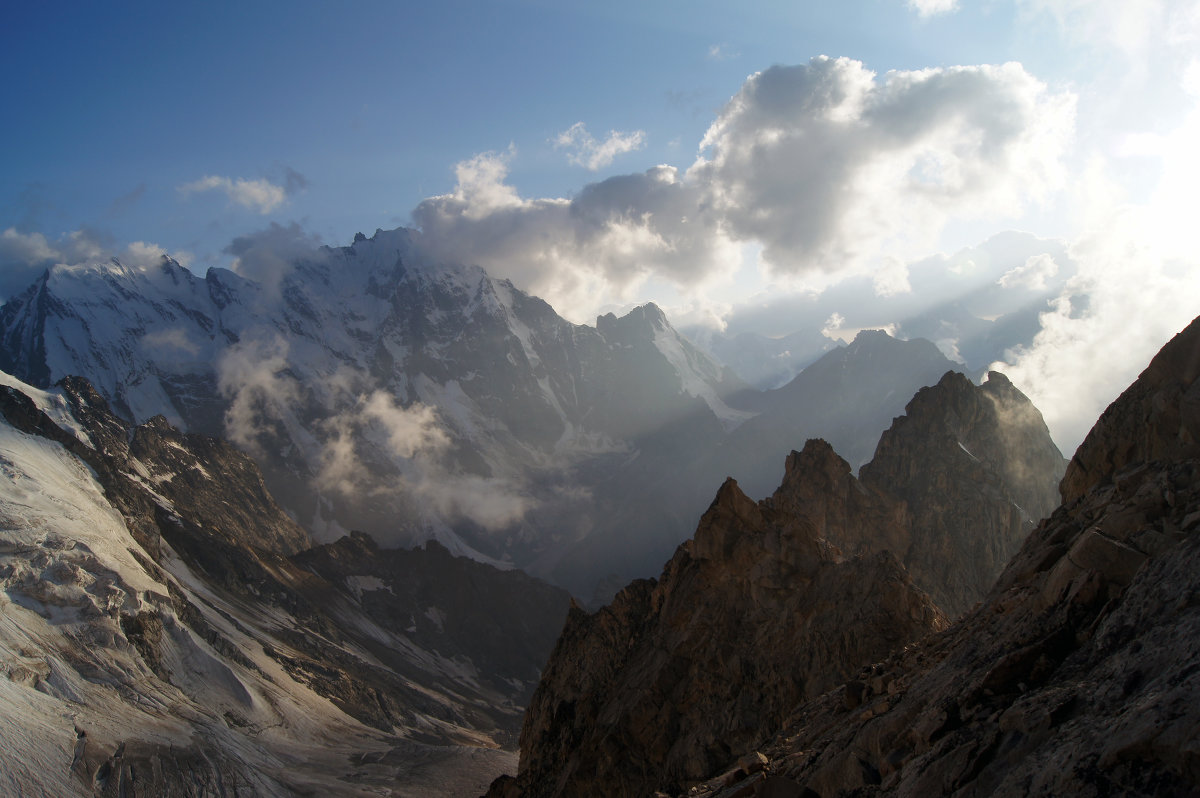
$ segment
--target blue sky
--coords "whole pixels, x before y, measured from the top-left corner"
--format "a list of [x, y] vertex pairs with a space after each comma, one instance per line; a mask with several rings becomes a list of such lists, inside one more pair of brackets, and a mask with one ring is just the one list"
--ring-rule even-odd
[[[978, 271], [973, 285], [1035, 288], [1059, 300], [1033, 347], [1008, 355], [1005, 369], [1044, 409], [1061, 442], [1072, 442], [1158, 346], [1200, 310], [1192, 232], [1196, 203], [1200, 20], [1196, 0], [982, 0], [867, 0], [843, 3], [593, 2], [354, 2], [142, 3], [77, 1], [7, 4], [0, 14], [0, 99], [7, 123], [0, 127], [0, 297], [11, 295], [49, 263], [170, 253], [200, 272], [213, 265], [253, 271], [234, 239], [282, 245], [347, 244], [355, 232], [415, 224], [441, 256], [473, 261], [543, 297], [575, 322], [653, 299], [677, 322], [783, 334], [789, 323], [844, 336], [863, 326], [888, 326], [946, 296], [968, 268]], [[1025, 231], [1049, 243], [994, 259], [984, 275], [988, 239], [1006, 230]]]
[[[332, 244], [346, 240], [359, 229], [400, 225], [422, 198], [452, 189], [454, 164], [478, 153], [515, 147], [510, 179], [528, 196], [569, 196], [598, 175], [690, 161], [707, 126], [749, 74], [776, 63], [799, 64], [819, 54], [848, 55], [879, 71], [1007, 60], [1013, 45], [1011, 8], [923, 19], [899, 3], [822, 4], [460, 2], [418, 3], [228, 3], [194, 4], [69, 2], [10, 4], [4, 12], [3, 101], [12, 116], [0, 135], [5, 159], [4, 222], [52, 236], [84, 226], [110, 231], [120, 240], [148, 239], [213, 260], [232, 236], [263, 220], [178, 194], [176, 187], [210, 174], [279, 183], [288, 167], [308, 179], [307, 189], [266, 218], [302, 221]], [[599, 137], [611, 130], [644, 130], [644, 147], [595, 175], [569, 163], [552, 139], [579, 121]]]

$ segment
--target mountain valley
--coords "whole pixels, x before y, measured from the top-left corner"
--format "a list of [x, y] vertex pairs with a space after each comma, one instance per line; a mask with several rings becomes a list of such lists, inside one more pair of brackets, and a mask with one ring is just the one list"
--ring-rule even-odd
[[[1170, 795], [1196, 788], [1186, 714], [1166, 709], [1194, 696], [1191, 603], [1192, 584], [1199, 327], [1181, 334], [1099, 422], [1067, 466], [1039, 412], [1002, 373], [966, 374], [931, 342], [864, 330], [773, 389], [752, 388], [679, 334], [654, 304], [580, 326], [484, 270], [431, 260], [415, 231], [401, 229], [296, 256], [254, 279], [214, 268], [202, 279], [168, 258], [153, 267], [56, 267], [0, 309], [0, 454], [7, 481], [0, 497], [0, 653], [5, 793], [68, 795], [480, 795], [665, 795], [1054, 794], [1159, 785]], [[1110, 719], [1123, 731], [1108, 742], [1100, 731]]]

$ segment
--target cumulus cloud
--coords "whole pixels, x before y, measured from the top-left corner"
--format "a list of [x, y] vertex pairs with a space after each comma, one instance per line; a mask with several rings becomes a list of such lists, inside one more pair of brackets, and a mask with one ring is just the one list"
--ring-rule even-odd
[[210, 175], [179, 186], [178, 191], [184, 196], [212, 191], [223, 192], [231, 202], [264, 215], [273, 211], [284, 203], [289, 195], [307, 186], [307, 180], [303, 175], [288, 167], [284, 167], [283, 186], [266, 179], [249, 179]]
[[889, 297], [899, 294], [908, 293], [912, 291], [908, 266], [900, 259], [893, 257], [885, 257], [880, 267], [875, 270], [873, 277], [874, 294], [881, 297]]
[[1050, 311], [1041, 316], [1041, 330], [1030, 346], [1011, 352], [998, 367], [1007, 372], [1041, 409], [1061, 449], [1072, 452], [1103, 409], [1134, 379], [1156, 351], [1200, 312], [1200, 262], [1195, 241], [1195, 208], [1200, 206], [1200, 160], [1195, 143], [1200, 137], [1200, 104], [1191, 84], [1200, 32], [1200, 8], [1189, 0], [1125, 3], [1114, 0], [1082, 3], [1071, 0], [1023, 0], [1022, 7], [1055, 18], [1067, 41], [1094, 55], [1098, 79], [1086, 130], [1099, 132], [1090, 143], [1088, 166], [1077, 178], [1076, 206], [1083, 217], [1082, 229], [1069, 250], [1079, 269], [1057, 293]]
[[88, 268], [98, 263], [115, 258], [128, 267], [143, 269], [157, 266], [168, 255], [186, 266], [191, 260], [191, 256], [183, 252], [169, 253], [157, 244], [135, 241], [123, 247], [117, 247], [109, 235], [93, 229], [80, 229], [51, 240], [39, 232], [23, 233], [11, 227], [0, 233], [0, 301], [4, 301], [26, 289], [50, 267], [60, 265], [73, 268]]
[[502, 479], [490, 479], [468, 474], [442, 474], [435, 477], [428, 477], [415, 484], [416, 494], [436, 507], [442, 514], [452, 518], [456, 517], [465, 518], [487, 529], [495, 530], [502, 529], [519, 520], [529, 511], [531, 505], [528, 499], [522, 496], [519, 487]]
[[245, 334], [240, 341], [224, 351], [216, 364], [218, 390], [229, 403], [225, 416], [225, 431], [228, 438], [245, 450], [260, 456], [265, 453], [260, 439], [275, 431], [292, 418], [301, 394], [301, 387], [290, 371], [287, 359], [290, 344], [280, 335], [261, 331], [257, 334]]
[[360, 497], [393, 492], [406, 469], [400, 469], [400, 476], [381, 469], [369, 459], [376, 450], [389, 459], [394, 467], [397, 460], [412, 460], [421, 452], [440, 452], [450, 443], [433, 408], [419, 404], [406, 408], [398, 406], [391, 395], [380, 389], [358, 397], [352, 405], [325, 419], [319, 425], [325, 434], [314, 483], [320, 490], [336, 492], [347, 497]]
[[1023, 288], [1034, 291], [1046, 291], [1051, 281], [1058, 274], [1059, 268], [1053, 257], [1044, 253], [1030, 257], [1023, 265], [1014, 268], [1002, 275], [997, 281], [998, 285], [1005, 288]]
[[231, 269], [242, 276], [260, 283], [269, 297], [275, 295], [283, 278], [293, 267], [296, 261], [319, 257], [320, 240], [317, 236], [306, 232], [295, 222], [285, 226], [272, 222], [269, 227], [259, 231], [236, 237], [224, 250], [225, 254], [233, 256]]
[[958, 0], [908, 0], [907, 6], [918, 13], [918, 15], [924, 18], [953, 12], [958, 10]]
[[1200, 262], [1194, 242], [1194, 208], [1200, 205], [1200, 163], [1192, 143], [1200, 136], [1200, 110], [1194, 110], [1187, 122], [1166, 137], [1171, 144], [1163, 148], [1163, 178], [1147, 203], [1119, 203], [1097, 210], [1089, 230], [1072, 243], [1069, 253], [1079, 267], [1055, 298], [1051, 311], [1041, 315], [1041, 329], [1031, 346], [1014, 351], [994, 367], [1006, 372], [1042, 411], [1058, 445], [1070, 454], [1106, 406], [1135, 378], [1161, 346], [1200, 313]]
[[845, 318], [839, 313], [835, 311], [826, 320], [824, 325], [820, 331], [821, 335], [832, 340], [840, 340], [839, 331], [841, 331], [845, 324]]
[[629, 133], [610, 131], [606, 139], [600, 142], [588, 132], [583, 122], [577, 122], [565, 131], [558, 134], [554, 140], [555, 149], [567, 149], [569, 162], [586, 168], [593, 172], [610, 165], [616, 156], [640, 149], [645, 143], [645, 132], [640, 130]]
[[623, 302], [650, 279], [658, 279], [691, 296], [725, 279], [741, 266], [743, 244], [761, 244], [763, 262], [778, 279], [818, 273], [877, 273], [881, 293], [905, 291], [900, 263], [926, 251], [948, 221], [1018, 213], [1062, 184], [1061, 158], [1072, 136], [1073, 96], [1053, 93], [1016, 64], [874, 74], [858, 61], [820, 57], [797, 67], [775, 67], [751, 76], [706, 132], [696, 161], [684, 172], [667, 165], [586, 185], [574, 198], [524, 198], [505, 180], [512, 153], [485, 153], [457, 165], [455, 191], [423, 201], [412, 215], [428, 246], [448, 258], [477, 263], [548, 299], [560, 312], [577, 321], [589, 321], [601, 296], [607, 302]]
[[1053, 93], [1017, 64], [891, 72], [880, 78], [856, 60], [819, 57], [802, 66], [776, 66], [752, 76], [725, 108], [702, 140], [702, 156], [687, 175], [700, 185], [734, 236], [763, 242], [765, 259], [779, 274], [859, 268], [882, 253], [903, 258], [929, 248], [947, 220], [1018, 214], [1029, 200], [1044, 196], [1062, 184], [1061, 159], [1071, 139], [1074, 101], [1070, 95]]
[[521, 519], [532, 506], [517, 484], [502, 477], [486, 477], [461, 472], [449, 467], [443, 458], [452, 440], [433, 407], [416, 403], [407, 407], [399, 406], [391, 394], [381, 390], [372, 390], [318, 423], [317, 430], [323, 438], [313, 485], [319, 490], [353, 500], [409, 494], [437, 518], [468, 520], [486, 529], [501, 529]]
[[[434, 523], [465, 519], [485, 529], [498, 530], [520, 519], [534, 504], [517, 483], [503, 475], [483, 476], [465, 473], [452, 462], [453, 434], [434, 407], [417, 402], [404, 406], [367, 373], [347, 364], [317, 380], [304, 373], [303, 354], [278, 333], [265, 329], [243, 333], [241, 340], [226, 350], [215, 363], [219, 389], [228, 404], [225, 416], [225, 434], [231, 441], [255, 456], [272, 458], [286, 446], [288, 457], [309, 470], [312, 490], [336, 500], [390, 506], [389, 502], [407, 497]], [[168, 331], [154, 337], [156, 346], [186, 348], [188, 340]]]
[[524, 199], [506, 180], [510, 154], [486, 153], [456, 165], [457, 185], [452, 193], [426, 199], [413, 212], [414, 223], [420, 228], [424, 245], [438, 256], [448, 260], [478, 264], [551, 302], [559, 312], [578, 322], [592, 322], [598, 303], [631, 296], [634, 290], [655, 274], [682, 285], [696, 285], [737, 265], [739, 249], [723, 234], [719, 220], [705, 219], [694, 188], [685, 184], [674, 167], [664, 166], [587, 185], [575, 198]]
[[720, 61], [728, 60], [739, 57], [740, 53], [734, 50], [726, 43], [722, 42], [711, 45], [708, 49], [707, 53], [709, 60]]
[[1101, 412], [1136, 377], [1162, 345], [1197, 315], [1200, 297], [1195, 257], [1185, 260], [1157, 251], [1125, 223], [1115, 230], [1096, 233], [1074, 244], [1072, 254], [1080, 264], [1080, 271], [1053, 302], [1051, 311], [1040, 315], [1041, 329], [1030, 347], [1019, 349], [992, 367], [1007, 373], [1041, 410], [1055, 440], [1068, 456], [1080, 443]]

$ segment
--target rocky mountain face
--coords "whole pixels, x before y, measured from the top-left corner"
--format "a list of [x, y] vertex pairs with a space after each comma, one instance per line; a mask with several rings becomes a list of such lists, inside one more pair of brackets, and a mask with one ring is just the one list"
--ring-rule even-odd
[[927, 340], [898, 341], [881, 331], [862, 331], [850, 345], [829, 351], [781, 388], [745, 398], [745, 405], [759, 413], [734, 431], [714, 456], [714, 468], [735, 476], [749, 496], [767, 496], [777, 482], [777, 465], [790, 451], [812, 437], [826, 440], [857, 469], [871, 457], [880, 436], [894, 418], [904, 412], [905, 403], [922, 387], [934, 385], [949, 370], [959, 368]]
[[[569, 324], [544, 303], [473, 267], [434, 262], [422, 251], [417, 233], [401, 229], [276, 261], [257, 281], [217, 268], [200, 278], [167, 258], [154, 268], [136, 269], [115, 262], [54, 269], [0, 310], [0, 368], [43, 388], [68, 375], [85, 375], [121, 417], [140, 422], [159, 414], [186, 431], [226, 437], [256, 460], [281, 505], [326, 543], [356, 528], [391, 546], [437, 539], [452, 551], [485, 561], [514, 563], [569, 583], [586, 595], [596, 582], [595, 569], [630, 560], [660, 563], [687, 533], [718, 481], [696, 492], [682, 476], [676, 483], [622, 476], [652, 467], [623, 468], [633, 459], [660, 465], [695, 444], [695, 432], [719, 438], [749, 415], [724, 402], [746, 386], [672, 330], [659, 308], [646, 305], [621, 318], [606, 314], [592, 327]], [[614, 520], [613, 507], [661, 507], [661, 489], [690, 503], [669, 512], [687, 518], [686, 527], [660, 513], [638, 526], [636, 515]], [[614, 531], [621, 557], [608, 550], [593, 568], [596, 551], [575, 552]]]
[[980, 606], [944, 632], [899, 649], [818, 698], [794, 705], [777, 734], [763, 741], [755, 757], [738, 763], [733, 757], [685, 795], [803, 796], [936, 795], [1052, 796], [1065, 795], [1193, 795], [1200, 791], [1196, 729], [1200, 726], [1200, 479], [1196, 431], [1200, 426], [1200, 318], [1168, 344], [1132, 386], [1110, 406], [1073, 459], [1061, 484], [1063, 504], [1037, 526]]
[[90, 383], [72, 378], [46, 393], [4, 375], [0, 381], [0, 464], [7, 480], [0, 494], [0, 695], [0, 720], [6, 751], [0, 789], [4, 794], [125, 795], [468, 794], [510, 765], [520, 716], [567, 609], [567, 594], [523, 575], [453, 556], [433, 542], [420, 551], [384, 551], [360, 534], [308, 551], [309, 537], [272, 499], [254, 462], [227, 443], [175, 430], [160, 416], [134, 428], [113, 415]]
[[771, 497], [756, 504], [728, 479], [702, 520], [693, 539], [680, 548], [657, 581], [634, 582], [594, 616], [574, 608], [525, 718], [519, 775], [493, 785], [492, 795], [518, 796], [651, 794], [657, 790], [676, 791], [746, 754], [777, 729], [796, 705], [814, 698], [867, 665], [947, 625], [931, 594], [959, 614], [981, 598], [1034, 523], [1029, 513], [1045, 511], [1064, 464], [1036, 408], [999, 373], [977, 387], [961, 374], [949, 371], [932, 387], [921, 389], [880, 440], [875, 457], [858, 478], [825, 440], [812, 440], [786, 459], [784, 481]]
[[776, 391], [752, 390], [678, 334], [654, 305], [599, 318], [594, 327], [569, 324], [542, 301], [473, 267], [437, 262], [424, 253], [417, 232], [401, 229], [357, 237], [351, 246], [258, 258], [256, 280], [219, 268], [199, 277], [169, 259], [144, 270], [112, 262], [50, 269], [35, 285], [0, 308], [0, 368], [43, 388], [68, 375], [85, 375], [120, 417], [139, 423], [158, 415], [184, 431], [226, 437], [255, 460], [278, 503], [322, 543], [359, 529], [387, 547], [437, 540], [452, 552], [495, 564], [513, 564], [585, 596], [609, 597], [618, 585], [655, 572], [688, 535], [724, 477], [732, 474], [755, 499], [767, 495], [777, 483], [776, 465], [809, 437], [827, 438], [856, 468], [869, 458], [879, 434], [918, 388], [935, 383], [953, 365], [928, 341], [897, 341], [880, 332], [864, 332], [849, 346], [835, 348]]
[[[1059, 504], [1055, 487], [1066, 465], [1037, 409], [1002, 374], [991, 372], [983, 386], [976, 386], [960, 373], [948, 371], [936, 385], [919, 390], [890, 428], [881, 437], [873, 459], [860, 470], [861, 481], [903, 500], [908, 514], [904, 536], [885, 542], [898, 554], [913, 577], [951, 617], [957, 617], [979, 601], [1037, 523]], [[849, 551], [878, 549], [881, 543], [862, 527], [844, 526], [831, 531], [831, 541]]]
[[[681, 546], [658, 579], [634, 582], [594, 616], [573, 608], [528, 711], [521, 737], [521, 767], [518, 779], [495, 783], [492, 794], [588, 796], [647, 794], [700, 778], [731, 757], [753, 748], [797, 701], [818, 695], [871, 661], [946, 624], [928, 597], [911, 583], [898, 561], [889, 552], [847, 559], [823, 539], [801, 496], [811, 470], [823, 470], [832, 454], [826, 445], [812, 444], [789, 460], [784, 482], [771, 498], [757, 504], [744, 495], [733, 480], [727, 481], [701, 520], [694, 538]], [[840, 507], [854, 523], [884, 520], [869, 497]]]

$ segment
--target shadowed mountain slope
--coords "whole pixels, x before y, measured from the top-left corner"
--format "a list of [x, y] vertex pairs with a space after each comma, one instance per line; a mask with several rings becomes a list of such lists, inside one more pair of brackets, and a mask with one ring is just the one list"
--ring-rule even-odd
[[1200, 790], [1200, 490], [1200, 402], [1200, 318], [1165, 346], [1133, 385], [1109, 407], [1074, 457], [1062, 482], [1063, 504], [1034, 531], [980, 606], [946, 631], [900, 650], [814, 701], [797, 704], [777, 735], [760, 746], [763, 756], [748, 768], [729, 760], [722, 775], [690, 789], [686, 795], [923, 796], [1196, 795]]

